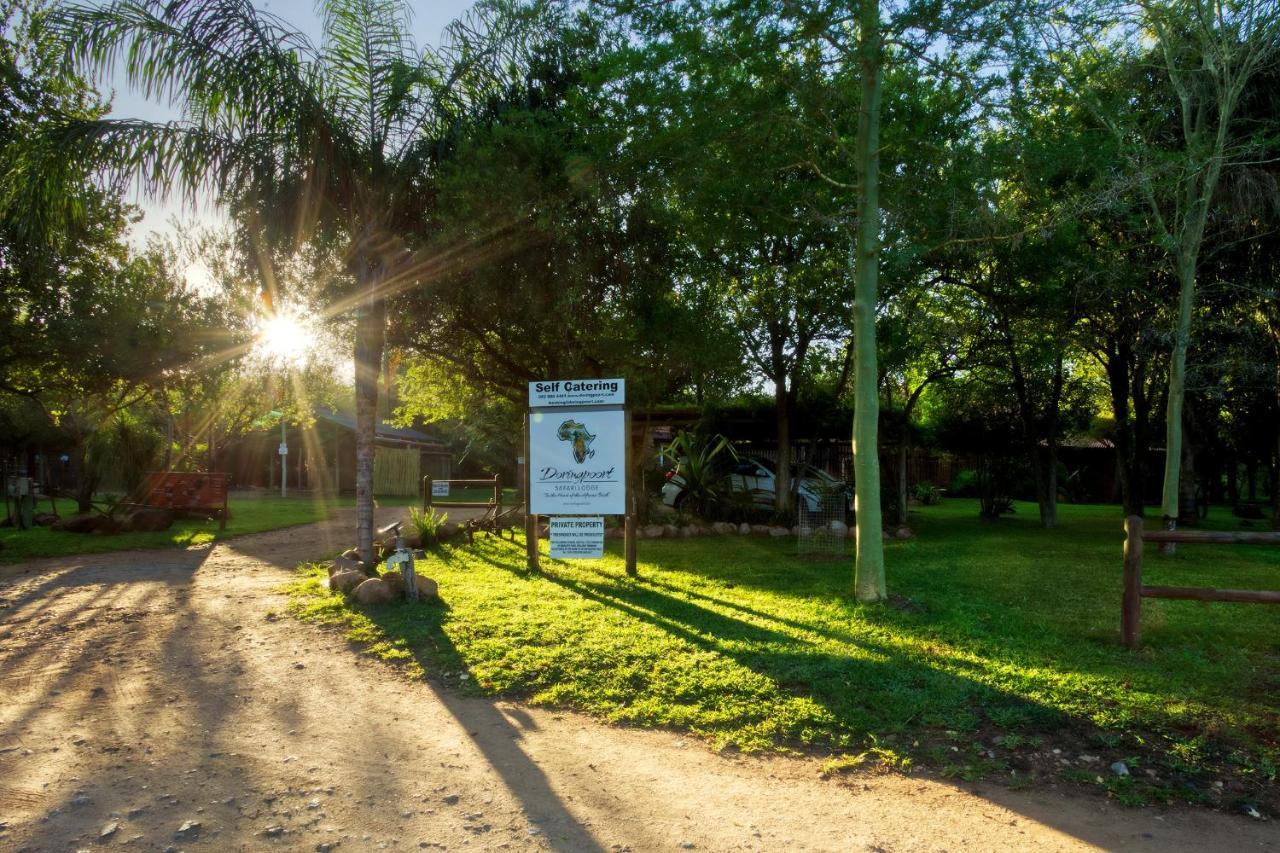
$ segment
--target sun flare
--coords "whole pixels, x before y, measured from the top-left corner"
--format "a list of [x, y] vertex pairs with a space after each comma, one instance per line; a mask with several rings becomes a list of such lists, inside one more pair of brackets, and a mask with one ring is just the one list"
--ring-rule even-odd
[[308, 362], [314, 350], [315, 337], [311, 322], [304, 316], [296, 312], [280, 311], [262, 320], [259, 324], [256, 339], [255, 350], [266, 361], [288, 367], [300, 367]]

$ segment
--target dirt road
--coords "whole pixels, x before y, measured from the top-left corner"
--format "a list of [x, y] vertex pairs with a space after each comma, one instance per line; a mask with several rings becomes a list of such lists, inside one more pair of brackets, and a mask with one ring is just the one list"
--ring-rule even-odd
[[673, 734], [610, 728], [578, 716], [460, 697], [430, 683], [412, 682], [351, 650], [333, 633], [271, 614], [285, 604], [274, 591], [298, 561], [339, 551], [346, 517], [331, 523], [249, 536], [203, 550], [121, 553], [0, 568], [0, 851], [94, 848], [220, 850], [536, 849], [577, 850], [994, 850], [999, 849], [1280, 850], [1280, 831], [1272, 824], [1200, 811], [1127, 810], [1075, 793], [1016, 794], [991, 786], [961, 788], [925, 778], [871, 775], [823, 782], [809, 759], [718, 757], [699, 742]]

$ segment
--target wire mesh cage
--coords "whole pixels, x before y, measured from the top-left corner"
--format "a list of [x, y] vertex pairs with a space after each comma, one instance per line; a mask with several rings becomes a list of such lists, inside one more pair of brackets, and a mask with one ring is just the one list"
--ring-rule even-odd
[[817, 486], [810, 489], [810, 495], [802, 495], [797, 502], [797, 525], [799, 532], [797, 539], [798, 554], [804, 555], [837, 557], [847, 554], [849, 543], [849, 529], [846, 522], [846, 515], [849, 501], [847, 487], [841, 485]]

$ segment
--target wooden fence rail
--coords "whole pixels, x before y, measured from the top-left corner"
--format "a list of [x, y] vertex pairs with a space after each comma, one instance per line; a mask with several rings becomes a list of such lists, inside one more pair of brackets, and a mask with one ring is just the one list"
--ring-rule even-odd
[[1141, 598], [1157, 598], [1246, 603], [1280, 603], [1280, 591], [1264, 591], [1187, 587], [1145, 586], [1142, 581], [1143, 546], [1145, 542], [1163, 543], [1168, 542], [1210, 544], [1249, 544], [1280, 545], [1280, 533], [1144, 530], [1143, 518], [1135, 515], [1127, 517], [1125, 527], [1126, 535], [1124, 549], [1124, 576], [1121, 619], [1121, 632], [1124, 645], [1130, 648], [1139, 647], [1141, 636]]
[[[459, 508], [486, 508], [493, 507], [499, 515], [502, 510], [502, 488], [499, 474], [487, 479], [434, 479], [429, 475], [422, 478], [422, 507], [424, 512], [434, 506], [441, 506]], [[437, 482], [465, 488], [470, 487], [492, 488], [493, 492], [492, 500], [486, 502], [464, 501], [436, 500], [432, 494], [432, 485]]]

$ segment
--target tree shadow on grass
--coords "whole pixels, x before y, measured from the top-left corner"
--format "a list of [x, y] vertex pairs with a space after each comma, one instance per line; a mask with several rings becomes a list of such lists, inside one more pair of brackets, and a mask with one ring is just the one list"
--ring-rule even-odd
[[[565, 805], [542, 770], [520, 746], [522, 728], [534, 728], [526, 715], [514, 714], [517, 726], [487, 699], [468, 698], [452, 690], [431, 685], [432, 692], [441, 704], [455, 719], [514, 796], [520, 801], [531, 822], [537, 824], [554, 849], [602, 851], [602, 847]], [[389, 640], [404, 640], [404, 647], [424, 672], [440, 676], [445, 666], [470, 674], [465, 656], [456, 646], [443, 628], [450, 617], [451, 609], [446, 601], [429, 602], [406, 602], [363, 612]], [[442, 552], [435, 555], [444, 563], [452, 562], [452, 555]]]
[[[1074, 751], [1114, 753], [1115, 759], [1142, 753], [1181, 777], [1183, 763], [1173, 752], [1183, 740], [1212, 731], [1213, 748], [1224, 760], [1229, 750], [1240, 749], [1256, 757], [1276, 741], [1273, 734], [1246, 727], [1232, 731], [1203, 718], [1160, 681], [1168, 661], [1138, 659], [1121, 649], [1104, 647], [1111, 639], [1053, 632], [1030, 612], [998, 610], [970, 624], [950, 613], [924, 609], [861, 608], [818, 571], [796, 583], [785, 567], [770, 571], [772, 588], [758, 571], [749, 589], [779, 597], [780, 613], [767, 612], [767, 603], [730, 601], [738, 577], [720, 568], [709, 570], [689, 558], [664, 561], [662, 553], [649, 556], [650, 570], [634, 578], [596, 566], [545, 560], [541, 574], [529, 573], [494, 550], [473, 557], [525, 580], [539, 579], [748, 668], [783, 693], [813, 701], [826, 713], [795, 721], [780, 737], [828, 747], [840, 739], [814, 735], [815, 728], [833, 727], [852, 739], [904, 730], [935, 736], [952, 729], [993, 737], [998, 734], [1041, 735]], [[1054, 653], [1064, 642], [1086, 643], [1084, 651], [1065, 660]], [[812, 619], [800, 617], [791, 603], [817, 602]], [[860, 634], [843, 627], [844, 616], [866, 625]], [[1022, 639], [1003, 648], [1003, 637]], [[687, 585], [673, 579], [682, 575], [692, 580]], [[1200, 772], [1218, 772], [1208, 763]], [[1123, 697], [1144, 690], [1145, 697]], [[1115, 722], [1098, 722], [1098, 714]], [[970, 637], [955, 633], [970, 628]], [[733, 565], [732, 555], [720, 565]]]

